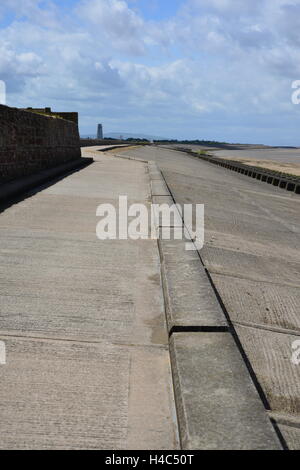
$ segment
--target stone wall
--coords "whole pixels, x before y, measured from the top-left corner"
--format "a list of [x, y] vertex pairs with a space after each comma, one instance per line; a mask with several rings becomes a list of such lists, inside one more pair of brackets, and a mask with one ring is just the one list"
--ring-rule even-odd
[[0, 182], [4, 182], [33, 174], [45, 169], [51, 168], [69, 161], [80, 158], [81, 154], [78, 127], [75, 123], [59, 118], [49, 117], [18, 109], [0, 105]]
[[72, 121], [78, 125], [78, 113], [76, 112], [57, 112], [52, 111], [50, 107], [42, 108], [34, 108], [28, 107], [30, 108], [24, 108], [21, 110], [30, 111], [39, 114], [47, 115], [55, 117], [60, 117], [66, 120]]

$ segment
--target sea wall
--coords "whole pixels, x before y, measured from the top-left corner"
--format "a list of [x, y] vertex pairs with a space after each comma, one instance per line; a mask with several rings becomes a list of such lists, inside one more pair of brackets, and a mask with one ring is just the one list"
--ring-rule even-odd
[[78, 126], [73, 122], [57, 117], [53, 117], [41, 115], [28, 111], [21, 110], [0, 105], [0, 183], [5, 182], [33, 174], [45, 169], [51, 168], [64, 163], [80, 158], [81, 154]]

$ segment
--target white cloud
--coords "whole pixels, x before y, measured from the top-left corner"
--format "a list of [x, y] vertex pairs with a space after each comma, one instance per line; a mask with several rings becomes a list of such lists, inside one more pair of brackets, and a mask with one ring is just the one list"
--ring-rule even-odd
[[[294, 122], [296, 110], [290, 103], [290, 82], [300, 78], [300, 14], [300, 0], [242, 0], [187, 0], [178, 14], [164, 21], [150, 21], [142, 17], [123, 0], [79, 0], [68, 16], [62, 15], [59, 7], [50, 1], [46, 4], [37, 0], [1, 0], [0, 13], [15, 11], [16, 15], [12, 23], [0, 30], [0, 79], [7, 81], [9, 104], [24, 106], [46, 105], [80, 111], [82, 126], [85, 131], [96, 116], [103, 116], [116, 130], [125, 131], [123, 119], [130, 125], [140, 126], [136, 131], [143, 131], [143, 127], [154, 133], [170, 133], [172, 129], [185, 128], [188, 134], [197, 126], [211, 126], [215, 122], [231, 129], [249, 116], [262, 116], [271, 123], [276, 115], [288, 122]], [[159, 123], [160, 129], [154, 131], [155, 123]], [[255, 128], [254, 117], [250, 125]]]
[[0, 19], [8, 12], [13, 12], [17, 18], [26, 18], [31, 21], [35, 22], [41, 26], [55, 28], [59, 23], [59, 10], [55, 4], [50, 0], [48, 0], [46, 4], [41, 0], [1, 0], [0, 9]]
[[109, 44], [109, 48], [113, 47], [119, 51], [135, 54], [144, 54], [144, 46], [142, 38], [144, 23], [141, 17], [136, 14], [133, 10], [129, 8], [126, 2], [122, 0], [86, 0], [78, 6], [77, 12], [81, 19], [86, 21], [91, 29], [100, 47], [107, 41]]

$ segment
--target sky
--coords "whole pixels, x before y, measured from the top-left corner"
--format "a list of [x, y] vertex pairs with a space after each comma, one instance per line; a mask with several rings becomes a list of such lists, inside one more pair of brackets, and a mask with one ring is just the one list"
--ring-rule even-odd
[[81, 134], [95, 134], [97, 123], [103, 123], [105, 132], [135, 133], [182, 139], [201, 139], [234, 142], [300, 146], [300, 106], [292, 103], [292, 82], [300, 79], [300, 0], [42, 0], [0, 0], [0, 79], [7, 84], [7, 105], [17, 107], [49, 107], [57, 111], [79, 111]]

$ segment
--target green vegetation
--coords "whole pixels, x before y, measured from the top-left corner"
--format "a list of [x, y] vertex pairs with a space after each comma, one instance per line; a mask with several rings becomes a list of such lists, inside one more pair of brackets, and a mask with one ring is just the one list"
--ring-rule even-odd
[[48, 112], [32, 109], [25, 109], [25, 111], [40, 115], [53, 118], [56, 119], [63, 119], [62, 117], [57, 114], [53, 113], [46, 113]]
[[129, 142], [145, 143], [149, 143], [151, 142], [147, 139], [135, 138], [126, 138], [128, 139], [124, 139], [124, 141]]

